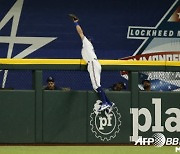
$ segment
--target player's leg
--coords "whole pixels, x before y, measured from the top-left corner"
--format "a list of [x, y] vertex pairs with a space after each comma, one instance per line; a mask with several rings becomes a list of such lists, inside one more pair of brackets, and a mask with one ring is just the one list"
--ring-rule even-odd
[[[101, 69], [101, 65], [99, 64], [95, 61], [89, 61], [88, 64], [87, 69], [89, 73], [93, 89], [97, 92], [98, 92], [97, 90], [100, 86], [101, 88], [100, 79]], [[104, 99], [105, 101], [105, 96]]]
[[[100, 84], [101, 78], [101, 66], [99, 62], [97, 61], [99, 60], [94, 60], [93, 63], [94, 61], [95, 72], [94, 72], [97, 79], [98, 79], [98, 83]], [[109, 104], [109, 105], [113, 105], [112, 104], [107, 97], [104, 91], [100, 85], [96, 90], [101, 94], [102, 94], [105, 99], [105, 102]]]
[[89, 71], [91, 81], [93, 88], [98, 94], [101, 99], [102, 103], [102, 107], [103, 106], [106, 108], [110, 106], [112, 106], [112, 104], [107, 97], [105, 93], [100, 84], [101, 70], [101, 66], [98, 61], [99, 60], [95, 60], [90, 62], [89, 61], [88, 68], [88, 73]]
[[[90, 77], [93, 89], [97, 92], [102, 102], [102, 104], [99, 109], [99, 111], [101, 111], [109, 107], [110, 106], [106, 103], [106, 99], [105, 94], [102, 88], [101, 87], [100, 83], [100, 79], [101, 65], [96, 65], [96, 66], [95, 68], [95, 63], [96, 62], [92, 61], [88, 63], [88, 70]], [[100, 67], [97, 67], [98, 66]]]

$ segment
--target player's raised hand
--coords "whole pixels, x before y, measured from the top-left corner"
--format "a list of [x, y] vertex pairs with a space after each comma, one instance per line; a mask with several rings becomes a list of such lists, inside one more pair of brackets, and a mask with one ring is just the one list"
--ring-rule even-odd
[[72, 14], [68, 14], [71, 20], [75, 22], [78, 22], [79, 20], [79, 19], [76, 15]]

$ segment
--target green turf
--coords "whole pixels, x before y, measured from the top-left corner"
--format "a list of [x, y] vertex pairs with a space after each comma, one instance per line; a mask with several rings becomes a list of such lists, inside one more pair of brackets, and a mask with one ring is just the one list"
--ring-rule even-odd
[[175, 153], [175, 145], [174, 147], [168, 146], [166, 146], [159, 148], [152, 146], [108, 146], [0, 146], [0, 154], [171, 154]]

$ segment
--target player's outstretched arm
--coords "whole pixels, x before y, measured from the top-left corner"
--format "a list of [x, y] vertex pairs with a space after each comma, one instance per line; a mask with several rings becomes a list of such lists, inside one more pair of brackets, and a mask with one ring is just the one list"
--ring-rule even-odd
[[78, 23], [79, 20], [77, 16], [73, 14], [69, 14], [69, 16], [73, 21], [76, 27], [76, 29], [81, 39], [83, 40], [84, 36], [84, 35], [83, 31], [81, 27]]
[[83, 40], [84, 36], [83, 30], [82, 29], [78, 23], [79, 22], [74, 22], [76, 26], [76, 29], [81, 39]]

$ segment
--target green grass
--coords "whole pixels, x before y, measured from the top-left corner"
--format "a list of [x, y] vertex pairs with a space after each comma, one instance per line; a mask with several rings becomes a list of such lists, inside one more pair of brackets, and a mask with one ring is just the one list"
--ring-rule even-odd
[[154, 154], [175, 154], [175, 145], [174, 147], [170, 146], [166, 146], [159, 148], [152, 146], [0, 146], [0, 154]]

